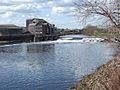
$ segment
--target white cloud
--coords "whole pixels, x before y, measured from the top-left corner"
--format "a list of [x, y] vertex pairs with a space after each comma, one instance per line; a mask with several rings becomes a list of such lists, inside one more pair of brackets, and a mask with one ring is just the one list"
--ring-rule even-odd
[[53, 20], [50, 18], [43, 18], [50, 23], [53, 23]]
[[[5, 23], [13, 23], [17, 24], [17, 23], [21, 25], [24, 24], [25, 24], [25, 20], [28, 18], [34, 18], [34, 17], [38, 18], [42, 18], [46, 20], [51, 23], [55, 22], [55, 20], [57, 20], [58, 19], [57, 15], [63, 15], [62, 17], [66, 16], [67, 15], [71, 15], [71, 16], [76, 13], [73, 12], [75, 8], [73, 5], [73, 4], [72, 0], [1, 0], [0, 3], [0, 15], [1, 19], [0, 23], [3, 23], [5, 20]], [[54, 21], [54, 15], [55, 17], [56, 15], [55, 19]], [[68, 19], [68, 16], [67, 17]]]
[[61, 0], [66, 3], [70, 3], [74, 0]]
[[[23, 3], [10, 5], [6, 6], [6, 4], [2, 2], [2, 6], [0, 6], [0, 16], [2, 16], [2, 18], [11, 17], [14, 15], [15, 16], [16, 14], [17, 16], [19, 12], [19, 16], [20, 14], [27, 15], [25, 14], [29, 15], [31, 13], [35, 14], [33, 13], [39, 13], [41, 8], [43, 7], [38, 3], [34, 2], [34, 3], [26, 3], [28, 4]], [[28, 1], [29, 2], [30, 0], [25, 1], [27, 2]], [[22, 1], [20, 0], [18, 0], [20, 1]], [[22, 0], [23, 1], [25, 0]]]
[[46, 14], [46, 17], [50, 17], [50, 14]]
[[52, 13], [55, 14], [60, 14], [66, 11], [67, 10], [63, 7], [53, 7], [52, 9]]
[[23, 3], [31, 3], [35, 0], [3, 0], [3, 2], [8, 3], [18, 3], [16, 4], [20, 3], [18, 4]]
[[17, 2], [31, 2], [35, 0], [12, 0], [10, 1]]
[[52, 14], [58, 14], [56, 13], [61, 14], [63, 14], [68, 12], [67, 10], [71, 11], [71, 10], [75, 9], [74, 8], [71, 3], [72, 3], [72, 0], [58, 0], [60, 1], [56, 0], [2, 0], [2, 2], [0, 2], [0, 5], [3, 5], [1, 6], [0, 7], [0, 14], [1, 12], [5, 12], [10, 11], [16, 13], [21, 13], [25, 14], [30, 13], [40, 12], [40, 10], [46, 8], [46, 6], [49, 10], [51, 7], [52, 11]]
[[52, 10], [52, 14], [61, 15], [75, 15], [75, 14], [74, 10], [75, 12], [75, 7], [53, 7]]
[[13, 12], [9, 11], [6, 12], [0, 15], [2, 16], [0, 17], [7, 18], [11, 17], [15, 14]]
[[70, 10], [73, 11], [77, 8], [74, 7], [70, 7]]
[[48, 5], [52, 5], [56, 2], [53, 1], [48, 1]]

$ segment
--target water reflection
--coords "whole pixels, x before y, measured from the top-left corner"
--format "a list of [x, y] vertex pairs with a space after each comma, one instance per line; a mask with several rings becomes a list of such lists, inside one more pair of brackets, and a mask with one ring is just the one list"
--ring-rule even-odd
[[35, 45], [31, 44], [33, 45], [27, 45], [27, 52], [30, 53], [38, 53], [43, 52], [41, 53], [46, 52], [48, 52], [52, 50], [53, 52], [54, 50], [54, 44], [49, 44], [51, 45], [45, 44], [33, 44]]
[[112, 48], [116, 45], [104, 43], [88, 44], [75, 43], [57, 44], [38, 44], [34, 43], [36, 44], [25, 44], [9, 46], [4, 47], [0, 47], [0, 90], [65, 90], [81, 78], [82, 75], [87, 74], [93, 69], [102, 64], [107, 62], [116, 51], [116, 48]]
[[6, 47], [0, 47], [0, 53], [15, 53], [22, 52], [22, 50], [21, 46], [15, 46], [17, 47], [13, 46], [10, 46]]
[[3, 68], [10, 68], [10, 69], [14, 67], [19, 71], [32, 71], [32, 73], [35, 69], [38, 70], [42, 68], [40, 67], [47, 65], [48, 62], [55, 60], [55, 55], [54, 46], [53, 44], [47, 45], [49, 44], [45, 45], [47, 44], [42, 45], [44, 44], [34, 44], [28, 45], [30, 44], [26, 44], [24, 45], [17, 45], [4, 47], [0, 47], [0, 66]]
[[20, 44], [22, 45], [17, 45], [4, 47], [0, 47], [0, 53], [18, 53], [22, 52], [27, 53], [39, 53], [48, 52], [52, 50], [53, 52], [54, 50], [54, 44], [29, 44], [31, 45], [27, 44], [24, 45]]

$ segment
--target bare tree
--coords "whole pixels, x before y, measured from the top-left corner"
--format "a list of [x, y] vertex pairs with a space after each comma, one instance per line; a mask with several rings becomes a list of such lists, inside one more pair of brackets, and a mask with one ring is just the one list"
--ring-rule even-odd
[[[108, 22], [112, 24], [113, 26], [118, 27], [120, 26], [120, 19], [119, 21], [120, 17], [120, 13], [119, 9], [120, 11], [120, 7], [119, 4], [120, 6], [120, 1], [118, 0], [112, 0], [112, 2], [109, 1], [111, 0], [76, 0], [74, 3], [76, 7], [76, 11], [78, 16], [83, 20], [85, 20], [92, 17], [93, 18], [101, 16], [105, 19], [104, 22], [106, 19], [106, 23]], [[117, 9], [116, 7], [117, 4]]]

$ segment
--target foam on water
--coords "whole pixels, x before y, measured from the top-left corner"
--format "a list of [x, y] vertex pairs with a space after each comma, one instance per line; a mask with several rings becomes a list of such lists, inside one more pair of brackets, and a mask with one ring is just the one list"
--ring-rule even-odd
[[99, 38], [84, 38], [79, 40], [75, 40], [71, 38], [61, 38], [63, 39], [59, 39], [54, 41], [49, 41], [35, 42], [25, 43], [15, 44], [1, 45], [0, 47], [7, 47], [11, 46], [24, 45], [38, 44], [55, 44], [68, 43], [95, 43], [103, 41], [105, 39]]

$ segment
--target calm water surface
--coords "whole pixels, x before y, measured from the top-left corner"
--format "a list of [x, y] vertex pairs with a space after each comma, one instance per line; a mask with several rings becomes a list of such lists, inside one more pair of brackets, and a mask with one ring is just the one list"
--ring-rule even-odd
[[33, 44], [25, 44], [6, 46], [1, 46], [0, 49], [0, 90], [66, 90], [73, 85], [76, 81], [80, 80], [82, 76], [87, 74], [91, 72], [99, 66], [109, 61], [110, 57], [111, 59], [113, 54], [114, 55], [117, 49], [115, 44], [109, 43], [81, 43], [77, 42], [79, 43], [72, 43], [46, 44], [35, 43]]

